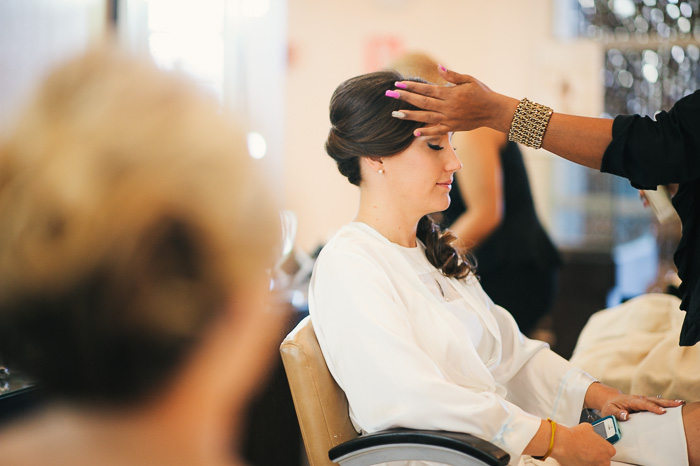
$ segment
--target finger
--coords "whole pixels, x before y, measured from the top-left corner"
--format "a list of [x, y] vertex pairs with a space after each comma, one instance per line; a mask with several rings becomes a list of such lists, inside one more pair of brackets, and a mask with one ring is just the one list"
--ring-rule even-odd
[[432, 111], [436, 111], [442, 101], [438, 99], [431, 97], [413, 93], [403, 90], [405, 91], [394, 91], [390, 94], [386, 94], [389, 96], [404, 101], [424, 110]]
[[429, 124], [436, 124], [441, 123], [444, 117], [441, 113], [437, 112], [424, 111], [418, 110], [401, 110], [392, 112], [393, 117], [401, 119], [421, 122]]
[[670, 408], [682, 406], [686, 403], [682, 400], [673, 400], [662, 398], [661, 399], [660, 395], [656, 397], [647, 397], [647, 403], [652, 406], [647, 410], [658, 414], [662, 414], [666, 412], [666, 408]]
[[446, 134], [450, 131], [448, 127], [442, 124], [437, 125], [422, 127], [414, 131], [414, 136], [418, 137], [419, 136], [437, 136]]
[[652, 412], [659, 414], [662, 414], [666, 412], [661, 402], [662, 398], [648, 397], [642, 397], [638, 399], [636, 404], [638, 405], [637, 409]]
[[664, 407], [676, 407], [685, 405], [687, 403], [683, 400], [672, 400], [658, 397], [651, 399], [658, 405]]
[[659, 398], [639, 396], [628, 399], [626, 403], [624, 403], [626, 409], [631, 412], [646, 411], [658, 414], [664, 414], [666, 411], [665, 407], [672, 407], [679, 406], [682, 404], [674, 400], [667, 400]]
[[623, 422], [628, 420], [629, 418], [629, 413], [626, 409], [621, 409], [614, 413], [613, 412], [614, 417], [618, 420]]
[[[410, 81], [400, 81], [395, 84], [397, 88], [406, 90], [411, 92], [400, 93], [403, 95], [418, 94], [422, 96], [432, 97], [438, 99], [440, 98], [441, 92], [444, 86], [426, 83], [422, 83], [408, 80]], [[402, 98], [401, 100], [407, 100]]]

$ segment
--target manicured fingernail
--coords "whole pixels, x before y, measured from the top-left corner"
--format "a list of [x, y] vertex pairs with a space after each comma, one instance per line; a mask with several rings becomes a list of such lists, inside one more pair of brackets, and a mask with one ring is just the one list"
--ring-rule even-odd
[[447, 71], [447, 70], [444, 66], [440, 65], [439, 64], [439, 68], [443, 71]]
[[686, 404], [686, 401], [684, 400], [674, 400], [678, 403], [680, 403], [684, 405]]
[[398, 98], [400, 94], [396, 91], [391, 90], [387, 90], [385, 93], [386, 96], [394, 98]]
[[391, 116], [397, 118], [405, 118], [406, 116], [406, 114], [400, 111], [392, 111]]
[[421, 136], [421, 133], [417, 130], [416, 129], [413, 133], [415, 137], [417, 137]]
[[395, 82], [395, 87], [402, 89], [407, 89], [407, 85], [405, 83], [396, 81], [398, 82]]
[[662, 413], [666, 413], [666, 409], [664, 409], [663, 407], [660, 409]]
[[627, 412], [622, 412], [620, 415], [620, 416], [622, 419], [623, 420], [627, 420], [629, 415], [628, 414]]

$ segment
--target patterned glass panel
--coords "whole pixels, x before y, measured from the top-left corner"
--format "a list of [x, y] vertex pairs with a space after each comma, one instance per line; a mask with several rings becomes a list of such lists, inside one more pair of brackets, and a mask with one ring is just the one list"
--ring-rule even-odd
[[699, 0], [578, 0], [578, 20], [577, 29], [579, 35], [593, 38], [622, 40], [635, 39], [643, 41], [650, 37], [673, 41], [693, 37], [700, 37], [700, 24], [698, 20]]
[[609, 48], [606, 53], [604, 74], [605, 92], [605, 111], [610, 117], [620, 114], [635, 113], [652, 116], [660, 110], [667, 110], [679, 99], [699, 88], [700, 48], [694, 44], [681, 45], [675, 44], [664, 44], [654, 48], [635, 49], [631, 48]]
[[[602, 59], [602, 82], [604, 86], [604, 117], [614, 117], [621, 114], [639, 114], [653, 117], [659, 110], [668, 110], [677, 100], [700, 87], [700, 0], [559, 0], [573, 8], [575, 14], [566, 16], [575, 24], [569, 25], [579, 37], [592, 39], [605, 43], [605, 55]], [[578, 245], [595, 249], [606, 249], [635, 239], [650, 232], [653, 226], [650, 211], [641, 207], [637, 191], [624, 179], [564, 163], [556, 169], [559, 178], [567, 180], [564, 186], [556, 188], [558, 199], [555, 203], [554, 232], [563, 244]], [[583, 186], [584, 193], [573, 192], [570, 186]]]

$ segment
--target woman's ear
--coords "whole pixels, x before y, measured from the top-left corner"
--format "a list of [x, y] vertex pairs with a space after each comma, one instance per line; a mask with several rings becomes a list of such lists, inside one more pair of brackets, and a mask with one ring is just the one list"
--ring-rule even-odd
[[384, 168], [382, 158], [380, 157], [374, 157], [366, 156], [362, 158], [363, 162], [367, 164], [367, 166], [371, 171], [378, 172]]

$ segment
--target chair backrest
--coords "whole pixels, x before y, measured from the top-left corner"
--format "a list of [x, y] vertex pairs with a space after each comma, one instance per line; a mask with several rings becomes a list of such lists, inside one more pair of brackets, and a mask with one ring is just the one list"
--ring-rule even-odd
[[330, 466], [335, 465], [328, 458], [328, 451], [335, 446], [358, 436], [349, 418], [348, 404], [345, 394], [336, 383], [328, 369], [313, 328], [310, 317], [306, 317], [297, 326], [282, 342], [280, 349], [308, 458], [311, 466]]

